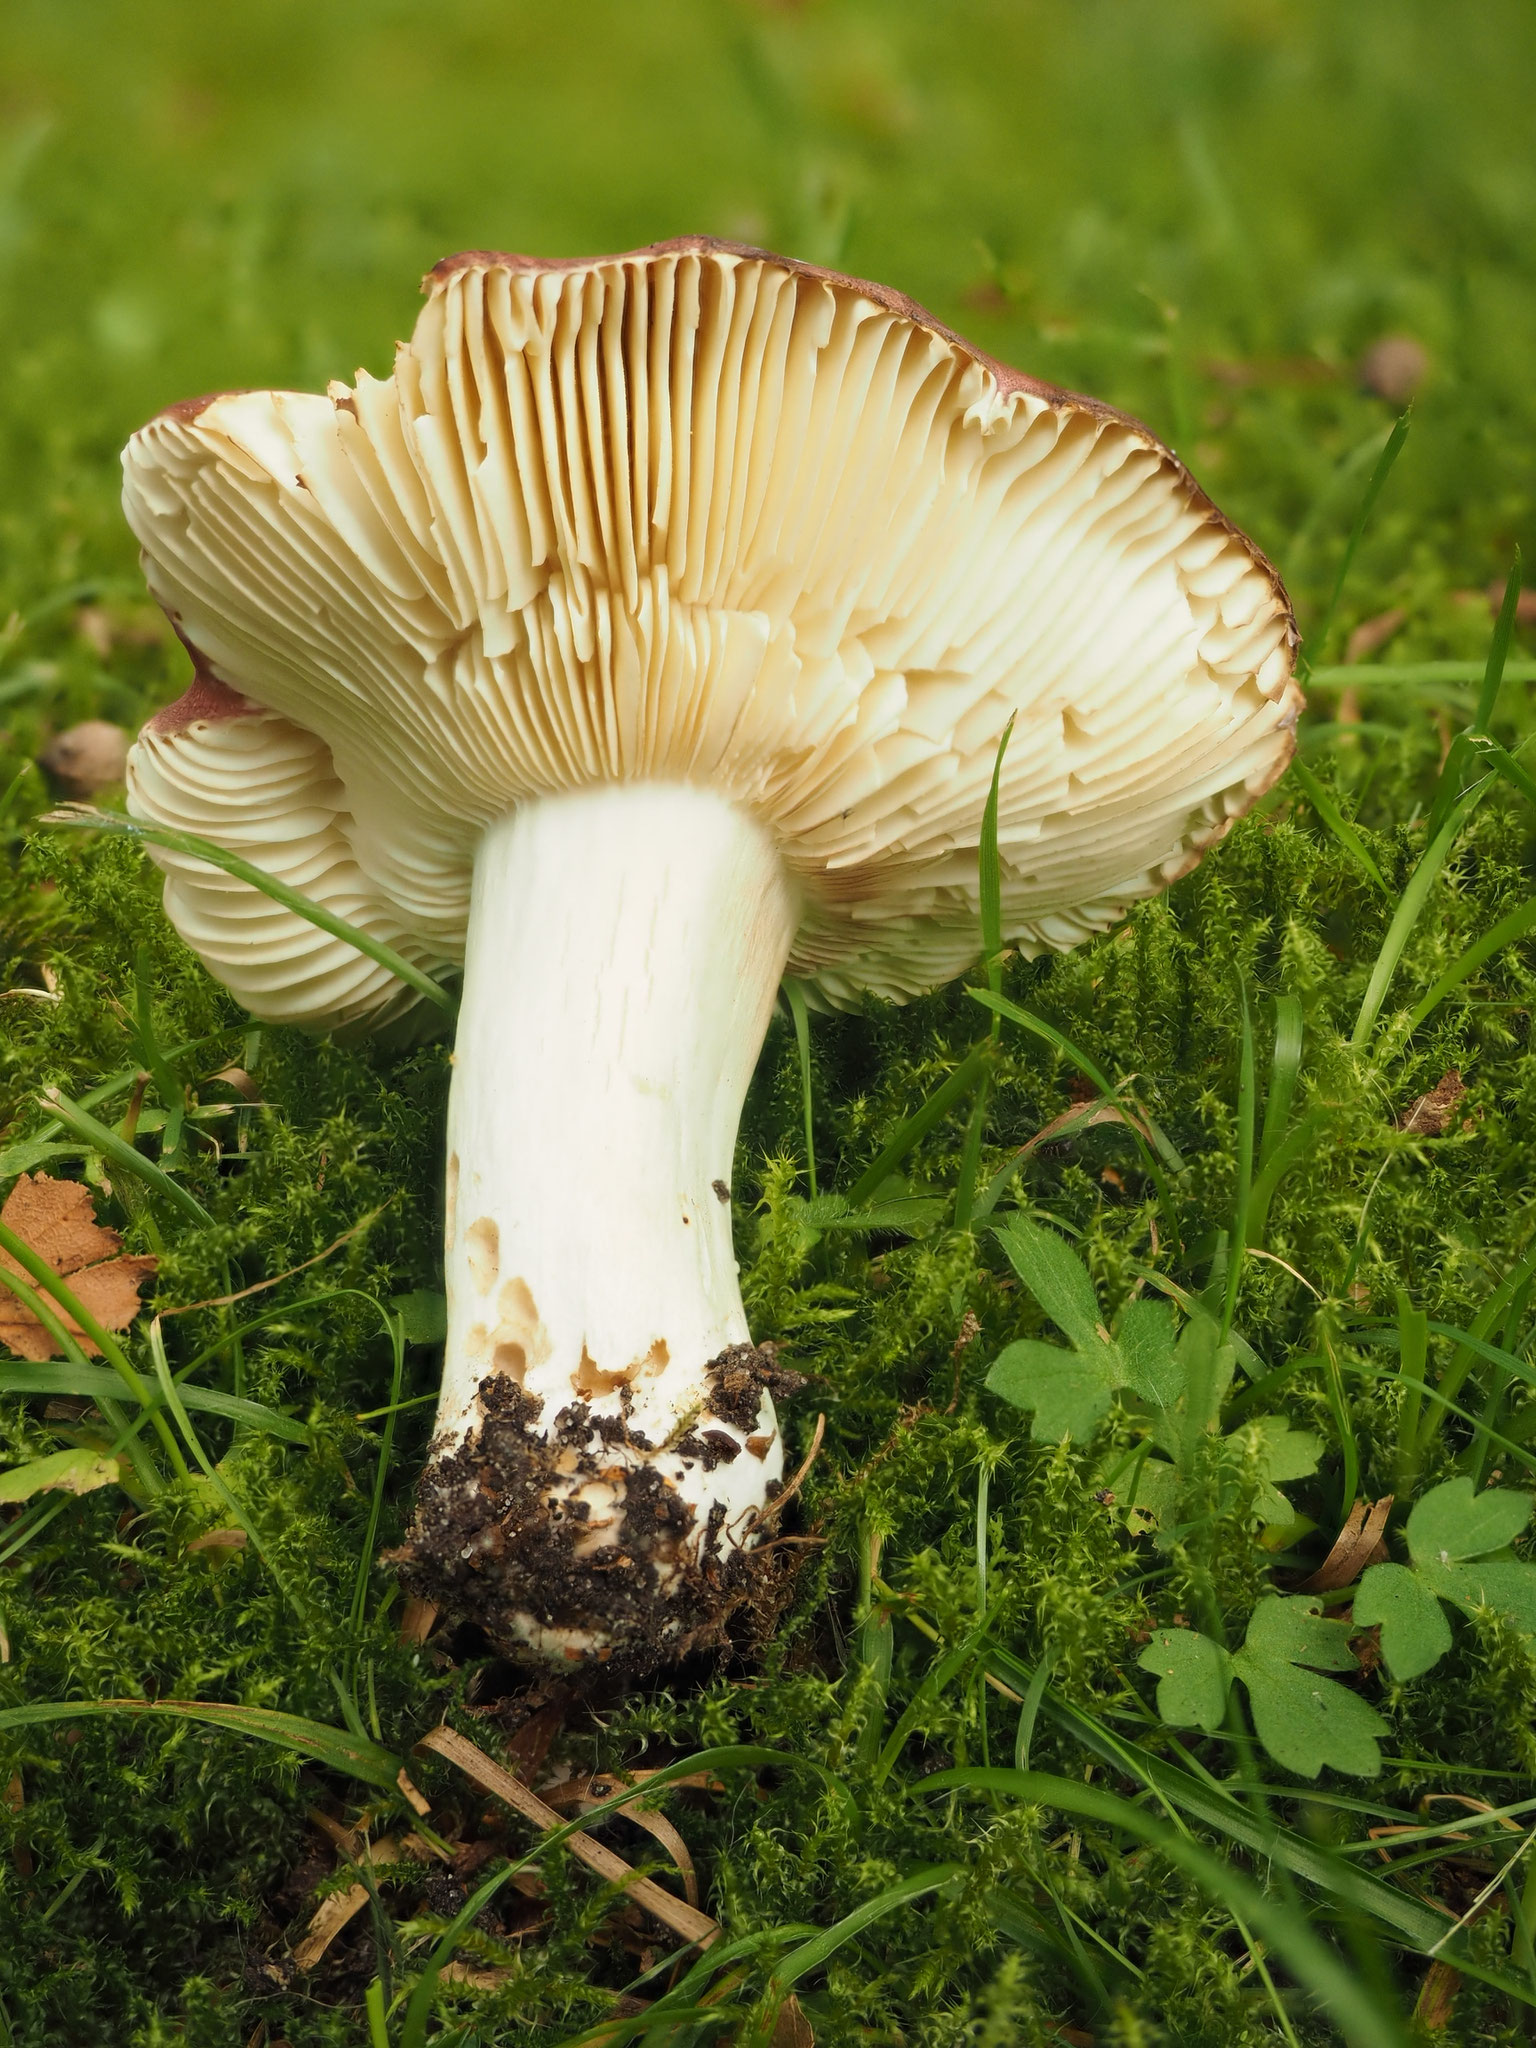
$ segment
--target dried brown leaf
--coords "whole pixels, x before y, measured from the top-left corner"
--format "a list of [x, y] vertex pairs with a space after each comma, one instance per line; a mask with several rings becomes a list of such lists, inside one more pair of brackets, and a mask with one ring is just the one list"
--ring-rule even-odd
[[215, 1083], [224, 1083], [248, 1102], [255, 1103], [262, 1100], [258, 1085], [246, 1070], [237, 1066], [231, 1066], [220, 1070], [209, 1077], [208, 1085]]
[[402, 1610], [397, 1632], [398, 1639], [403, 1645], [422, 1645], [431, 1633], [438, 1613], [437, 1604], [414, 1595], [407, 1599]]
[[[69, 1285], [84, 1309], [108, 1330], [122, 1330], [140, 1313], [140, 1289], [156, 1270], [157, 1260], [148, 1256], [121, 1256], [121, 1240], [116, 1232], [97, 1223], [89, 1188], [40, 1173], [20, 1175], [0, 1212], [0, 1219]], [[64, 1355], [51, 1334], [9, 1289], [0, 1289], [0, 1343], [22, 1358], [37, 1361]], [[59, 1320], [89, 1355], [99, 1348], [82, 1332], [73, 1317], [58, 1308]], [[24, 1267], [0, 1250], [0, 1268], [28, 1280]]]
[[[305, 1937], [292, 1955], [300, 1970], [312, 1970], [338, 1934], [368, 1902], [368, 1888], [361, 1881], [324, 1898], [311, 1921]], [[404, 1858], [414, 1862], [426, 1862], [435, 1852], [418, 1836], [409, 1833], [400, 1844], [388, 1835], [361, 1847], [348, 1859], [376, 1869]], [[326, 1832], [334, 1825], [326, 1819]], [[312, 1810], [312, 1818], [320, 1819], [320, 1815]]]
[[[628, 1803], [620, 1811], [631, 1821], [658, 1841], [672, 1858], [682, 1877], [689, 1905], [698, 1906], [699, 1895], [696, 1871], [689, 1851], [679, 1832], [663, 1814]], [[584, 1813], [617, 1792], [627, 1780], [602, 1775], [569, 1780], [553, 1788], [546, 1788], [541, 1795], [552, 1808], [572, 1807]], [[642, 1800], [645, 1790], [644, 1784], [636, 1784], [634, 1801]]]
[[358, 1827], [349, 1827], [314, 1805], [307, 1809], [307, 1816], [313, 1824], [319, 1828], [335, 1846], [341, 1856], [350, 1860], [357, 1854], [361, 1844], [362, 1836]]
[[779, 2009], [772, 2038], [772, 2048], [815, 2048], [815, 2035], [793, 1992]]
[[493, 1990], [510, 1981], [515, 1973], [511, 1969], [502, 1967], [480, 1967], [451, 1960], [439, 1970], [439, 1980], [446, 1983], [459, 1984], [476, 1989]]
[[1423, 1982], [1413, 2017], [1425, 2031], [1438, 2031], [1445, 2027], [1452, 2016], [1455, 1999], [1462, 1981], [1461, 1974], [1449, 1965], [1437, 1959], [1432, 1964]]
[[[607, 1881], [621, 1883], [631, 1899], [684, 1940], [707, 1947], [720, 1933], [719, 1923], [649, 1879], [638, 1876], [622, 1858], [589, 1835], [579, 1832], [565, 1843], [570, 1852]], [[474, 1781], [545, 1832], [561, 1825], [560, 1816], [545, 1802], [472, 1743], [445, 1724], [428, 1733], [417, 1746], [448, 1759]]]
[[362, 1883], [356, 1883], [344, 1890], [330, 1895], [321, 1904], [310, 1923], [305, 1938], [294, 1951], [293, 1960], [301, 1970], [308, 1971], [313, 1969], [337, 1935], [368, 1902], [368, 1890]]
[[425, 1816], [431, 1812], [430, 1803], [415, 1785], [403, 1767], [397, 1773], [396, 1783], [406, 1801], [419, 1816]]
[[1387, 1553], [1382, 1537], [1393, 1503], [1393, 1496], [1389, 1494], [1372, 1503], [1357, 1502], [1321, 1566], [1299, 1587], [1302, 1592], [1319, 1592], [1335, 1590], [1351, 1584], [1368, 1565], [1386, 1559]]

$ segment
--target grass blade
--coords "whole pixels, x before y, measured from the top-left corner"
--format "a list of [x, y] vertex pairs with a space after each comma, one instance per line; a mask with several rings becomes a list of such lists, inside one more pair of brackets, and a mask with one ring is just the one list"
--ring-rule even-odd
[[790, 1953], [774, 1970], [769, 1984], [774, 1991], [784, 1991], [825, 1962], [839, 1948], [873, 1922], [915, 1900], [954, 1884], [963, 1874], [962, 1865], [942, 1864], [923, 1868], [865, 1902], [842, 1919]]
[[1379, 868], [1352, 824], [1346, 819], [1329, 791], [1299, 757], [1292, 757], [1289, 774], [1301, 787], [1312, 807], [1350, 857], [1385, 895], [1391, 893]]
[[[965, 993], [994, 1014], [1023, 1028], [1053, 1047], [1113, 1103], [1120, 1105], [1121, 1094], [1091, 1059], [1051, 1024], [993, 991], [970, 988]], [[1178, 1210], [1168, 1181], [1143, 1133], [1143, 1117], [1138, 1113], [1126, 1112], [1124, 1119], [1136, 1145], [1144, 1167], [1157, 1192], [1159, 1204], [1175, 1248], [1183, 1246]]]
[[1102, 1096], [1076, 1105], [1052, 1119], [1012, 1154], [987, 1185], [973, 1209], [971, 1220], [974, 1226], [992, 1214], [1009, 1184], [1042, 1145], [1062, 1139], [1077, 1131], [1106, 1122], [1129, 1125], [1131, 1118], [1116, 1102]]
[[1239, 978], [1242, 1026], [1237, 1111], [1237, 1142], [1236, 1183], [1219, 1341], [1225, 1340], [1233, 1321], [1246, 1251], [1249, 1210], [1253, 1172], [1256, 1077], [1252, 1022], [1246, 984]]
[[375, 1978], [369, 1985], [365, 1994], [365, 2008], [369, 2029], [369, 2048], [389, 2048], [389, 2043], [385, 2012], [384, 1987], [381, 1979]]
[[[983, 945], [983, 963], [990, 994], [1001, 995], [1003, 949], [1000, 862], [996, 837], [1001, 769], [1015, 719], [1010, 716], [999, 741], [978, 846], [979, 911]], [[990, 1065], [983, 1072], [966, 1130], [956, 1187], [954, 1228], [966, 1229], [972, 1223], [991, 1079]], [[1001, 1017], [994, 1011], [989, 1028], [989, 1041], [995, 1044], [1001, 1028]]]
[[1428, 835], [1433, 840], [1463, 796], [1466, 768], [1475, 760], [1509, 780], [1529, 800], [1536, 801], [1536, 787], [1523, 769], [1493, 739], [1488, 730], [1505, 673], [1508, 650], [1513, 631], [1520, 585], [1520, 557], [1517, 549], [1483, 671], [1478, 702], [1472, 722], [1454, 738], [1442, 765], [1428, 819]]
[[169, 1176], [157, 1163], [148, 1159], [116, 1131], [101, 1122], [56, 1089], [48, 1089], [40, 1099], [64, 1127], [70, 1129], [119, 1168], [130, 1173], [174, 1205], [192, 1224], [205, 1225], [214, 1222], [210, 1213], [190, 1191]]
[[801, 1078], [806, 1156], [807, 1182], [812, 1199], [816, 1198], [818, 1191], [814, 1141], [813, 1099], [808, 1013], [803, 987], [797, 979], [787, 977], [783, 984], [795, 1031]]
[[1486, 736], [1476, 735], [1469, 739], [1469, 750], [1477, 760], [1485, 763], [1506, 780], [1526, 801], [1536, 805], [1536, 781], [1502, 745]]
[[1350, 1041], [1351, 1050], [1363, 1051], [1377, 1020], [1385, 995], [1431, 890], [1461, 830], [1492, 780], [1486, 776], [1460, 795], [1415, 868], [1403, 892], [1372, 971]]
[[1264, 1163], [1254, 1180], [1250, 1196], [1249, 1219], [1250, 1242], [1257, 1242], [1262, 1233], [1269, 1205], [1282, 1179], [1306, 1151], [1308, 1146], [1337, 1112], [1333, 1107], [1320, 1107], [1308, 1112], [1284, 1136]]
[[976, 1191], [991, 1079], [990, 1061], [983, 1073], [967, 1123], [957, 1178], [953, 1225], [957, 1230], [968, 1229], [974, 1220]]
[[[1470, 1333], [1457, 1333], [1461, 1340], [1437, 1382], [1437, 1392], [1443, 1401], [1455, 1400], [1471, 1368], [1477, 1347], [1485, 1342], [1513, 1299], [1536, 1271], [1536, 1251], [1527, 1255], [1493, 1293], [1474, 1319]], [[1443, 1411], [1426, 1418], [1420, 1442], [1421, 1453], [1438, 1433], [1443, 1421]], [[1510, 1357], [1509, 1364], [1519, 1376], [1525, 1377], [1530, 1370], [1523, 1362]], [[1442, 1327], [1431, 1321], [1428, 1327], [1438, 1333]]]
[[82, 805], [62, 807], [44, 814], [39, 823], [59, 828], [107, 831], [200, 860], [235, 877], [370, 958], [448, 1014], [455, 1015], [457, 1006], [448, 990], [393, 948], [343, 919], [264, 870], [199, 835], [144, 825], [137, 821]]
[[1409, 1016], [1408, 1031], [1416, 1030], [1449, 994], [1469, 978], [1489, 959], [1536, 927], [1536, 896], [1502, 919], [1471, 947], [1435, 982]]
[[[1486, 662], [1439, 660], [1416, 663], [1369, 663], [1321, 666], [1311, 670], [1308, 677], [1309, 687], [1396, 688], [1433, 691], [1439, 686], [1465, 686], [1482, 683], [1486, 675]], [[1522, 682], [1536, 681], [1536, 660], [1520, 659], [1506, 663], [1504, 680]]]
[[1028, 1770], [1030, 1752], [1040, 1705], [1052, 1667], [1050, 1657], [1044, 1657], [1030, 1680], [1021, 1703], [1015, 1738], [1015, 1769], [1021, 1771]]
[[1395, 1492], [1401, 1497], [1408, 1497], [1417, 1475], [1419, 1460], [1418, 1432], [1425, 1385], [1428, 1351], [1428, 1320], [1423, 1311], [1414, 1307], [1405, 1289], [1397, 1288], [1400, 1373], [1403, 1394], [1399, 1417]]
[[[406, 1340], [403, 1319], [399, 1314], [391, 1314], [375, 1303], [389, 1337], [392, 1349], [392, 1372], [389, 1404], [381, 1439], [364, 1540], [358, 1559], [352, 1603], [351, 1620], [354, 1639], [360, 1636], [366, 1614], [368, 1589], [383, 1511], [385, 1490], [390, 1466], [404, 1369]], [[357, 1651], [354, 1641], [352, 1660], [354, 1677]]]
[[983, 815], [978, 852], [979, 900], [985, 970], [989, 989], [995, 994], [1001, 994], [1002, 940], [1001, 882], [997, 834], [1000, 780], [1002, 766], [1017, 714], [1008, 719], [998, 744], [988, 796]]
[[967, 994], [990, 1011], [1039, 1037], [1062, 1055], [1105, 1096], [1118, 1101], [1118, 1091], [1087, 1055], [1083, 1053], [1063, 1034], [1044, 1020], [991, 990], [967, 989]]
[[99, 1701], [36, 1703], [0, 1711], [0, 1731], [112, 1714], [146, 1717], [170, 1717], [199, 1722], [277, 1745], [307, 1759], [393, 1793], [401, 1766], [399, 1759], [379, 1745], [358, 1738], [341, 1729], [275, 1710], [201, 1701], [110, 1699]]
[[260, 1558], [278, 1589], [301, 1621], [308, 1622], [314, 1619], [310, 1608], [291, 1588], [261, 1540], [260, 1536], [220, 1473], [207, 1455], [183, 1405], [180, 1393], [170, 1373], [158, 1316], [150, 1325], [150, 1346], [160, 1393], [196, 1463], [238, 1526], [243, 1530], [252, 1549]]
[[1000, 1794], [1094, 1820], [1147, 1844], [1193, 1879], [1218, 1902], [1235, 1906], [1277, 1951], [1327, 2015], [1357, 2048], [1406, 2048], [1408, 2038], [1401, 2024], [1353, 1975], [1337, 1952], [1314, 1933], [1301, 1913], [1269, 1895], [1243, 1873], [1161, 1820], [1107, 1790], [1045, 1773], [971, 1767], [940, 1772], [919, 1782], [918, 1791], [969, 1790]]
[[[118, 1376], [106, 1368], [67, 1360], [13, 1363], [8, 1360], [0, 1363], [0, 1394], [30, 1395], [43, 1394], [89, 1399], [98, 1403], [119, 1396], [122, 1390]], [[180, 1381], [177, 1386], [184, 1406], [193, 1413], [201, 1412], [306, 1447], [311, 1442], [309, 1427], [265, 1405]]]
[[1516, 547], [1491, 643], [1480, 691], [1474, 730], [1481, 733], [1489, 731], [1503, 679], [1516, 621], [1522, 578], [1522, 560], [1520, 550]]
[[907, 1741], [928, 1707], [941, 1695], [951, 1682], [977, 1655], [986, 1638], [986, 1625], [984, 1621], [946, 1655], [932, 1665], [901, 1715], [880, 1754], [873, 1773], [876, 1785], [884, 1783], [897, 1762]]
[[898, 1126], [897, 1130], [849, 1191], [848, 1200], [853, 1208], [863, 1207], [933, 1126], [972, 1091], [982, 1076], [990, 1052], [986, 1041], [976, 1045], [924, 1103]]
[[[1175, 1807], [1258, 1856], [1273, 1861], [1347, 1905], [1366, 1912], [1423, 1953], [1445, 1932], [1445, 1918], [1426, 1905], [1332, 1854], [1327, 1848], [1283, 1827], [1238, 1802], [1217, 1785], [1119, 1738], [1099, 1720], [1045, 1689], [1040, 1711], [1053, 1725], [1128, 1778], [1143, 1785], [1171, 1809]], [[1026, 1695], [1034, 1674], [1029, 1667], [1009, 1653], [990, 1646], [983, 1655], [988, 1670], [1020, 1698]]]
[[1320, 656], [1326, 652], [1327, 642], [1342, 593], [1357, 550], [1377, 501], [1408, 436], [1411, 408], [1401, 415], [1394, 425], [1374, 467], [1349, 536], [1327, 607], [1313, 637]]
[[1270, 1080], [1258, 1153], [1260, 1167], [1274, 1154], [1287, 1125], [1304, 1046], [1305, 1024], [1303, 1009], [1299, 997], [1283, 993], [1275, 1001], [1275, 1031]]

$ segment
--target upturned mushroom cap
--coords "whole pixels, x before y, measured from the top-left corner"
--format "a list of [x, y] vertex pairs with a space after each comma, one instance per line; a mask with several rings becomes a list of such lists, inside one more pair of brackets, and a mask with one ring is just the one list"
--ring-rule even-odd
[[[199, 680], [143, 732], [129, 765], [132, 809], [239, 850], [430, 969], [462, 960], [474, 853], [484, 826], [535, 796], [642, 778], [709, 784], [765, 822], [802, 890], [804, 909], [789, 968], [838, 1003], [866, 988], [899, 1000], [959, 973], [977, 953], [979, 826], [1000, 732], [1016, 713], [998, 807], [1005, 940], [1028, 952], [1075, 943], [1184, 872], [1284, 770], [1302, 700], [1291, 676], [1296, 633], [1277, 573], [1137, 421], [1005, 369], [893, 292], [754, 250], [693, 237], [620, 256], [559, 263], [477, 252], [443, 262], [427, 278], [428, 302], [390, 377], [309, 394], [241, 392], [171, 407], [127, 446], [125, 502], [152, 588], [196, 657]], [[388, 973], [233, 878], [165, 854], [167, 910], [190, 943], [257, 1015], [322, 1028], [385, 1020], [415, 1001]]]

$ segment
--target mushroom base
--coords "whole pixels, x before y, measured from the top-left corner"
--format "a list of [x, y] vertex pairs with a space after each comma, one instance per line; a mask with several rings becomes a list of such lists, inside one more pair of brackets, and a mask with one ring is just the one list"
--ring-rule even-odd
[[[637, 1676], [694, 1652], [767, 1637], [789, 1598], [795, 1570], [781, 1549], [756, 1547], [773, 1532], [778, 1482], [770, 1482], [767, 1503], [744, 1538], [726, 1533], [724, 1503], [716, 1503], [704, 1520], [652, 1461], [652, 1446], [621, 1417], [598, 1415], [586, 1401], [572, 1402], [546, 1426], [541, 1402], [509, 1379], [489, 1377], [478, 1388], [481, 1422], [453, 1446], [431, 1457], [418, 1484], [415, 1514], [404, 1545], [388, 1555], [409, 1591], [481, 1626], [499, 1650], [523, 1661], [586, 1664]], [[766, 1395], [796, 1391], [800, 1377], [778, 1367], [771, 1348], [739, 1345], [722, 1352], [707, 1368], [709, 1411], [727, 1418], [772, 1407]], [[732, 1440], [700, 1424], [667, 1446], [668, 1460], [709, 1473]], [[622, 1512], [618, 1540], [594, 1542], [589, 1509], [576, 1490], [599, 1479], [613, 1489]]]

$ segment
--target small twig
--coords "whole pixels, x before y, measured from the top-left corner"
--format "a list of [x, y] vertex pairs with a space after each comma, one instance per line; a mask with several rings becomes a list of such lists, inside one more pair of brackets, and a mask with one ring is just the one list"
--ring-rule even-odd
[[386, 1202], [357, 1222], [320, 1253], [278, 1275], [225, 1296], [206, 1299], [160, 1310], [159, 1317], [163, 1319], [202, 1309], [229, 1306], [258, 1293], [268, 1290], [324, 1261], [342, 1246], [374, 1223], [390, 1204]]
[[1277, 1255], [1259, 1247], [1248, 1245], [1245, 1249], [1245, 1255], [1250, 1258], [1257, 1258], [1275, 1263], [1297, 1280], [1321, 1302], [1324, 1298], [1320, 1292], [1296, 1267]]
[[826, 1420], [825, 1414], [819, 1412], [810, 1448], [802, 1464], [790, 1482], [762, 1510], [754, 1510], [746, 1525], [749, 1531], [761, 1521], [777, 1515], [804, 1483], [819, 1452], [825, 1435]]
[[969, 1346], [980, 1333], [980, 1323], [974, 1311], [967, 1309], [962, 1317], [951, 1353], [953, 1376], [951, 1399], [945, 1412], [951, 1414], [957, 1409], [961, 1390], [963, 1355]]

